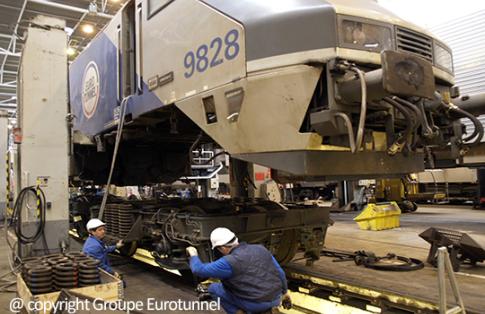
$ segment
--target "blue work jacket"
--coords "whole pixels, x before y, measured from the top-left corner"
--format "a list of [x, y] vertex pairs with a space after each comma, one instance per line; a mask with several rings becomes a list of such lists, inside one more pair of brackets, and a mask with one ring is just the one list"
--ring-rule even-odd
[[84, 244], [83, 248], [83, 252], [87, 255], [92, 257], [100, 261], [99, 267], [104, 270], [111, 274], [115, 273], [114, 272], [111, 267], [108, 257], [108, 253], [112, 252], [116, 249], [116, 245], [109, 246], [102, 242], [102, 241], [91, 235], [90, 235]]

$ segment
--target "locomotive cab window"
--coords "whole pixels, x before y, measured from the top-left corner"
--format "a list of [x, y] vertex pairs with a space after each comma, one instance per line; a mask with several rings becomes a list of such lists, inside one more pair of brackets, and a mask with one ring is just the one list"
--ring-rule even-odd
[[148, 19], [149, 19], [173, 1], [175, 0], [148, 0], [147, 13]]

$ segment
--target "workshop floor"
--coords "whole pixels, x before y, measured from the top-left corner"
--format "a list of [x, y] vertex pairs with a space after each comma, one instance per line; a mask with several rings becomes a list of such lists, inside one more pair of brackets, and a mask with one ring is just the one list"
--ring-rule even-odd
[[[390, 252], [425, 260], [430, 246], [426, 241], [419, 237], [419, 233], [430, 227], [439, 227], [456, 230], [467, 233], [485, 248], [485, 210], [476, 210], [469, 206], [452, 206], [444, 205], [438, 206], [420, 205], [415, 213], [402, 213], [400, 220], [400, 227], [395, 229], [376, 231], [360, 230], [353, 218], [357, 216], [358, 212], [331, 213], [331, 218], [335, 222], [333, 226], [329, 227], [325, 244], [327, 248], [355, 251], [356, 250], [371, 250], [379, 255], [384, 255]], [[472, 273], [479, 273], [485, 275], [485, 264], [480, 267], [467, 269]]]
[[[419, 233], [430, 227], [439, 227], [461, 231], [467, 233], [485, 248], [485, 210], [475, 210], [467, 206], [458, 207], [446, 206], [441, 206], [420, 206], [416, 212], [401, 215], [401, 227], [388, 230], [376, 231], [360, 230], [353, 219], [358, 213], [354, 212], [338, 213], [332, 213], [331, 217], [336, 223], [328, 229], [325, 245], [329, 249], [334, 249], [350, 251], [364, 250], [373, 252], [379, 256], [383, 256], [390, 252], [399, 255], [416, 258], [425, 262], [430, 245], [419, 237]], [[334, 258], [322, 257], [312, 268], [315, 272], [322, 273], [326, 277], [380, 290], [395, 292], [401, 294], [432, 302], [438, 302], [438, 282], [436, 269], [429, 265], [421, 270], [410, 272], [387, 272], [368, 269], [355, 265], [352, 261], [339, 263], [333, 262]], [[467, 265], [462, 265], [460, 272], [455, 273], [466, 307], [471, 313], [483, 313], [482, 309], [485, 308], [485, 292], [482, 288], [485, 284], [485, 263], [480, 263], [475, 266]], [[453, 300], [451, 289], [448, 289], [448, 300]]]
[[[417, 212], [401, 215], [401, 228], [376, 232], [360, 230], [357, 225], [352, 219], [356, 216], [357, 212], [337, 213], [332, 213], [332, 218], [336, 223], [328, 229], [326, 247], [336, 249], [353, 251], [358, 250], [369, 250], [383, 256], [389, 252], [425, 260], [429, 247], [428, 243], [421, 239], [418, 234], [431, 226], [436, 226], [463, 231], [468, 233], [475, 239], [485, 245], [485, 210], [474, 210], [470, 207], [434, 206], [420, 206]], [[125, 290], [125, 296], [127, 300], [146, 300], [149, 296], [160, 300], [195, 300], [197, 296], [189, 284], [181, 282], [179, 277], [156, 268], [139, 262], [133, 261], [113, 268], [124, 274], [128, 286]], [[0, 236], [0, 275], [9, 271], [7, 256], [8, 252], [4, 237]], [[0, 293], [0, 313], [9, 312], [9, 303], [16, 293]], [[481, 264], [473, 268], [463, 268], [462, 272], [471, 273], [483, 279], [485, 284], [485, 265]]]

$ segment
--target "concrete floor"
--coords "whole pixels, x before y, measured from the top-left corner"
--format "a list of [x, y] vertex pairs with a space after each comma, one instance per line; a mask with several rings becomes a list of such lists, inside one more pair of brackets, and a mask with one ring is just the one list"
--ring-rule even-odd
[[[325, 244], [328, 249], [334, 249], [350, 251], [365, 250], [374, 252], [379, 256], [383, 256], [390, 252], [400, 255], [416, 258], [425, 261], [429, 250], [430, 245], [419, 237], [419, 233], [430, 227], [438, 227], [456, 230], [467, 233], [485, 248], [485, 210], [475, 210], [467, 206], [443, 206], [420, 206], [417, 212], [402, 214], [400, 221], [402, 227], [388, 230], [376, 231], [360, 230], [358, 226], [353, 220], [359, 213], [355, 212], [337, 213], [332, 213], [331, 217], [335, 222], [334, 226], [329, 227]], [[437, 269], [427, 264], [425, 268], [417, 271], [407, 272], [390, 272], [367, 269], [352, 262], [333, 263], [334, 258], [322, 257], [310, 270], [323, 274], [324, 278], [331, 278], [353, 284], [415, 297], [422, 300], [437, 303], [439, 298], [437, 273]], [[475, 266], [467, 265], [462, 265], [460, 272], [455, 273], [465, 305], [470, 313], [485, 313], [481, 310], [485, 307], [485, 292], [482, 288], [485, 284], [485, 263], [480, 263]], [[448, 290], [448, 299], [450, 303], [453, 299], [450, 287]]]
[[[430, 245], [418, 235], [429, 227], [439, 227], [461, 231], [467, 233], [485, 248], [485, 210], [476, 210], [469, 206], [438, 206], [420, 205], [417, 211], [413, 213], [405, 213], [401, 215], [400, 221], [401, 227], [395, 229], [376, 231], [360, 230], [353, 220], [358, 214], [357, 212], [331, 213], [331, 217], [335, 222], [334, 226], [329, 227], [325, 243], [326, 247], [331, 248], [354, 251], [359, 250], [367, 250], [372, 251], [379, 255], [384, 255], [389, 252], [426, 260]], [[463, 267], [463, 271], [476, 274], [485, 274], [485, 264], [480, 264], [475, 267]]]
[[[428, 243], [421, 239], [418, 234], [431, 226], [437, 226], [460, 230], [468, 233], [476, 240], [485, 243], [485, 211], [474, 210], [470, 207], [426, 206], [420, 206], [417, 212], [402, 215], [400, 228], [375, 232], [360, 230], [357, 225], [352, 219], [356, 216], [357, 212], [335, 213], [331, 215], [336, 224], [329, 228], [325, 247], [352, 251], [359, 250], [370, 250], [379, 255], [384, 255], [391, 252], [425, 260], [429, 247]], [[190, 284], [181, 282], [180, 277], [163, 271], [157, 268], [134, 261], [126, 264], [113, 267], [124, 275], [128, 285], [125, 291], [126, 300], [144, 300], [150, 296], [162, 300], [195, 300], [196, 295]], [[4, 237], [0, 236], [0, 273], [8, 272], [9, 268], [7, 258], [8, 252]], [[9, 302], [16, 295], [13, 293], [0, 293], [0, 312], [5, 313], [9, 312]], [[485, 285], [485, 265], [481, 264], [473, 268], [463, 268], [462, 273], [471, 273], [484, 278]]]
[[[9, 249], [5, 239], [5, 233], [3, 227], [0, 229], [0, 274], [4, 274], [9, 272], [10, 268], [8, 260]], [[0, 292], [0, 313], [10, 313], [9, 307], [9, 303], [11, 299], [15, 297], [15, 293]], [[11, 280], [16, 280], [15, 276], [11, 275], [6, 276], [2, 279]], [[2, 225], [3, 226], [3, 222]]]

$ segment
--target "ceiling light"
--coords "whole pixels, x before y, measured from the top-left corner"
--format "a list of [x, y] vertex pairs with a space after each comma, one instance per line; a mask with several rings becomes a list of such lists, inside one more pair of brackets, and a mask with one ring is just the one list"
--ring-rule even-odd
[[89, 24], [86, 24], [82, 26], [82, 31], [85, 33], [90, 34], [94, 32], [94, 28], [93, 26]]
[[71, 56], [75, 54], [76, 52], [76, 50], [74, 48], [70, 47], [68, 47], [66, 51], [67, 55]]

